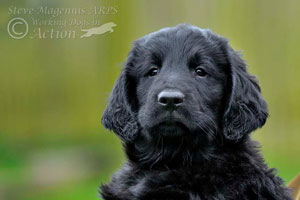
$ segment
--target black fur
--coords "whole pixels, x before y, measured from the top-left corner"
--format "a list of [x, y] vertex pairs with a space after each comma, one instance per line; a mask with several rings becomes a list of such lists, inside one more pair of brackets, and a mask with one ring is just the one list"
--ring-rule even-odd
[[[110, 183], [101, 187], [102, 197], [106, 200], [248, 200], [291, 200], [290, 191], [284, 187], [282, 179], [275, 175], [275, 171], [267, 167], [257, 150], [256, 143], [250, 139], [249, 133], [264, 125], [268, 115], [267, 106], [260, 93], [260, 88], [255, 78], [247, 72], [245, 64], [238, 53], [230, 47], [227, 40], [211, 32], [186, 24], [164, 29], [145, 36], [135, 42], [120, 76], [112, 92], [109, 104], [104, 113], [102, 121], [105, 127], [115, 132], [122, 139], [128, 160], [121, 170], [114, 175]], [[158, 94], [165, 89], [170, 89], [182, 92], [184, 96], [184, 102], [171, 111], [167, 110], [158, 103]], [[208, 74], [199, 75], [195, 71], [199, 67]], [[153, 77], [150, 71], [154, 66], [157, 70]]]

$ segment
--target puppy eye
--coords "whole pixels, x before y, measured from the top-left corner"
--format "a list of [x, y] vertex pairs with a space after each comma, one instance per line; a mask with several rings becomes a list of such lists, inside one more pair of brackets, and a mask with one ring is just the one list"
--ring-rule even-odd
[[195, 69], [196, 74], [199, 76], [203, 77], [207, 75], [207, 73], [203, 68], [199, 67]]
[[148, 73], [147, 72], [148, 76], [154, 76], [158, 74], [159, 73], [159, 69], [156, 67], [152, 68]]

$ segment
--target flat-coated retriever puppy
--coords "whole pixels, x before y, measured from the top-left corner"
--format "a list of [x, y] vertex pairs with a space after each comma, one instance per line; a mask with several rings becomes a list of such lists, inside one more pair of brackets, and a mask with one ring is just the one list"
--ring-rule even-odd
[[120, 76], [117, 81], [111, 95], [109, 104], [104, 113], [102, 120], [103, 125], [117, 134], [122, 140], [128, 160], [121, 170], [114, 175], [110, 183], [101, 187], [102, 197], [106, 200], [271, 200], [291, 200], [290, 192], [283, 184], [282, 179], [276, 176], [273, 169], [269, 169], [256, 148], [257, 144], [251, 140], [249, 134], [258, 128], [263, 126], [268, 115], [267, 105], [261, 95], [260, 88], [255, 78], [247, 72], [245, 64], [238, 53], [230, 47], [227, 40], [206, 29], [202, 29], [186, 24], [166, 28], [142, 37], [135, 42]]

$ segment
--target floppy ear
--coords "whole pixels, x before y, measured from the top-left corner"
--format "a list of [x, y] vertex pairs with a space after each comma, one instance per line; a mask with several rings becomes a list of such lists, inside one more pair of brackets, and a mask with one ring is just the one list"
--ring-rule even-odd
[[132, 110], [132, 107], [130, 98], [133, 98], [131, 90], [133, 90], [131, 82], [130, 84], [130, 79], [126, 73], [126, 67], [130, 64], [126, 64], [121, 73], [121, 74], [116, 82], [112, 93], [109, 100], [109, 103], [103, 114], [102, 119], [102, 123], [104, 127], [114, 132], [125, 142], [130, 142], [134, 140], [138, 132], [138, 126], [135, 114]]
[[239, 140], [244, 136], [257, 129], [263, 126], [268, 116], [268, 112], [266, 103], [262, 97], [260, 88], [257, 81], [255, 77], [251, 75], [247, 72], [246, 65], [237, 52], [235, 52], [227, 43], [226, 50], [227, 58], [230, 66], [229, 70], [228, 86], [227, 84], [228, 89], [227, 104], [225, 108], [223, 119], [223, 132], [226, 139], [231, 140]]

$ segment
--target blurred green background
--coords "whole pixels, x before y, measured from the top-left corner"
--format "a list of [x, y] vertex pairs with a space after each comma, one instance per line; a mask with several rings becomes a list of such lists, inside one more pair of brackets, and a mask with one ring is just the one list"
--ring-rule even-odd
[[[242, 0], [213, 1], [145, 0], [84, 0], [0, 0], [0, 199], [9, 200], [17, 199], [28, 200], [54, 200], [61, 199], [65, 200], [98, 199], [98, 185], [107, 182], [111, 174], [121, 166], [124, 161], [124, 155], [118, 138], [103, 128], [100, 121], [109, 94], [130, 49], [132, 41], [146, 34], [164, 27], [186, 22], [205, 28], [209, 28], [219, 34], [229, 38], [233, 47], [242, 50], [249, 67], [249, 71], [258, 76], [264, 96], [269, 105], [270, 117], [263, 129], [256, 131], [252, 136], [262, 144], [262, 151], [269, 166], [277, 168], [279, 173], [287, 182], [300, 171], [300, 122], [300, 65], [300, 27], [299, 23], [300, 13], [300, 1], [294, 0], [279, 1], [267, 0], [263, 1], [259, 0], [246, 1]], [[113, 22], [117, 25], [114, 32], [82, 39], [78, 38], [82, 33], [79, 26], [61, 28], [48, 25], [41, 26], [43, 30], [54, 29], [76, 30], [76, 39], [49, 39], [29, 38], [33, 28], [32, 18], [64, 20], [77, 19], [93, 20], [98, 19], [102, 23]], [[113, 8], [114, 12], [92, 13], [54, 16], [50, 14], [31, 14], [26, 13], [12, 14], [8, 9], [14, 6], [18, 8], [37, 8], [41, 6], [52, 8]], [[15, 17], [21, 17], [29, 22], [29, 34], [19, 41], [8, 36], [7, 23]]]

